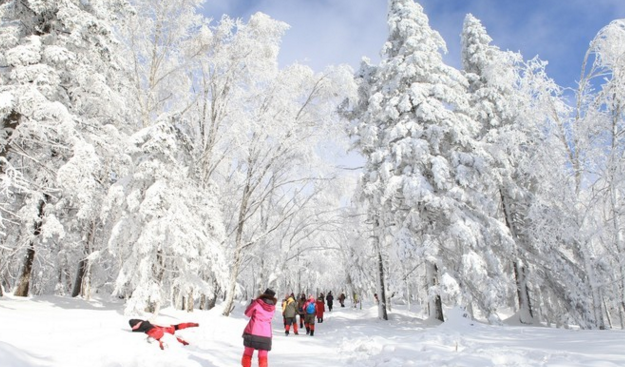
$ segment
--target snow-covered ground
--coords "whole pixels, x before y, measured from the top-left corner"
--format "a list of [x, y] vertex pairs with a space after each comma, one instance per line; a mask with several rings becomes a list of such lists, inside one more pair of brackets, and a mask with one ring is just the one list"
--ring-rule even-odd
[[[431, 366], [453, 366], [480, 367], [497, 366], [608, 367], [625, 366], [625, 331], [587, 331], [518, 326], [490, 326], [468, 320], [450, 310], [446, 324], [433, 325], [400, 307], [394, 308], [389, 321], [378, 320], [376, 307], [366, 303], [364, 309], [336, 308], [326, 315], [325, 322], [317, 325], [315, 336], [299, 335], [284, 336], [279, 310], [274, 319], [274, 348], [269, 354], [269, 365], [274, 366], [305, 366], [309, 367], [346, 366], [372, 367]], [[222, 317], [220, 307], [208, 312], [196, 311], [191, 314], [166, 308], [155, 321], [158, 325], [191, 321], [200, 323], [200, 327], [178, 331], [178, 335], [190, 342], [190, 346], [183, 346], [174, 339], [166, 337], [167, 348], [162, 352], [156, 343], [148, 343], [145, 334], [130, 332], [128, 318], [122, 314], [122, 304], [55, 297], [20, 298], [5, 296], [0, 298], [0, 367], [141, 367], [186, 367], [239, 366], [243, 348], [241, 334], [247, 321], [242, 313], [244, 306], [240, 304], [229, 318]], [[255, 356], [253, 366], [257, 365]]]

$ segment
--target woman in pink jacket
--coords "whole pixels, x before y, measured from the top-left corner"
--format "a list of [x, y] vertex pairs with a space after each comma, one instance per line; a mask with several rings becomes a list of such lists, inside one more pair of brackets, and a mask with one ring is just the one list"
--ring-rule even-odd
[[243, 332], [244, 343], [245, 348], [242, 360], [242, 367], [251, 367], [251, 361], [253, 356], [254, 350], [258, 350], [259, 367], [268, 367], [268, 353], [271, 349], [272, 343], [272, 331], [271, 322], [274, 314], [277, 301], [274, 290], [267, 288], [264, 293], [254, 300], [252, 300], [250, 304], [246, 309], [244, 314], [251, 318]]

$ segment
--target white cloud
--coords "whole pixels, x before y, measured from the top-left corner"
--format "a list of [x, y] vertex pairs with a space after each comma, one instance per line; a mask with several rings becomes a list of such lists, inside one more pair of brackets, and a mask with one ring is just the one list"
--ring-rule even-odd
[[386, 21], [386, 0], [369, 1], [355, 0], [329, 1], [291, 0], [287, 2], [280, 0], [264, 0], [255, 8], [269, 15], [274, 18], [288, 23], [292, 28], [284, 36], [280, 59], [283, 64], [288, 64], [297, 61], [308, 65], [319, 71], [323, 69], [328, 65], [335, 65], [345, 63], [357, 67], [362, 57], [366, 56], [376, 60], [387, 34]]

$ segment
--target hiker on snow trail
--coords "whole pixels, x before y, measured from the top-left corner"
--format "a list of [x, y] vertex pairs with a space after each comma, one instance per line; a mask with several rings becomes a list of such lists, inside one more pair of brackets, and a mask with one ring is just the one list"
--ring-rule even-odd
[[297, 313], [297, 304], [292, 293], [287, 299], [283, 305], [283, 314], [285, 321], [285, 335], [288, 336], [290, 332], [291, 325], [293, 325], [294, 334], [298, 336], [298, 327], [296, 317]]
[[344, 302], [346, 297], [344, 293], [341, 293], [338, 299], [341, 307], [345, 307]]
[[333, 307], [333, 302], [334, 298], [331, 291], [330, 291], [326, 297], [326, 299], [329, 311], [331, 312]]
[[[163, 342], [161, 340], [165, 333], [174, 335], [175, 331], [185, 329], [191, 327], [197, 327], [200, 325], [197, 323], [183, 323], [174, 325], [166, 326], [160, 326], [151, 324], [149, 321], [138, 319], [132, 319], [128, 321], [133, 332], [143, 332], [148, 335], [148, 339], [152, 338], [157, 341], [158, 341], [160, 349], [163, 350], [164, 348]], [[177, 340], [184, 345], [188, 345], [189, 343], [182, 339], [183, 338], [176, 337]]]
[[304, 325], [305, 317], [306, 313], [304, 309], [304, 305], [306, 302], [306, 296], [303, 292], [297, 302], [297, 307], [299, 318], [299, 325], [300, 329], [304, 329]]
[[314, 336], [315, 323], [316, 313], [316, 302], [313, 296], [309, 294], [309, 297], [305, 304], [303, 308], [305, 313], [305, 325], [308, 335]]
[[259, 367], [268, 367], [268, 353], [271, 349], [272, 345], [272, 334], [271, 321], [274, 314], [277, 301], [274, 290], [267, 288], [264, 293], [257, 298], [251, 301], [250, 305], [246, 308], [245, 313], [250, 319], [243, 333], [244, 344], [245, 348], [241, 363], [243, 367], [251, 367], [251, 360], [253, 356], [254, 350], [258, 350]]
[[325, 309], [325, 304], [323, 296], [323, 294], [322, 294], [317, 298], [316, 303], [316, 316], [318, 324], [323, 322], [323, 317]]

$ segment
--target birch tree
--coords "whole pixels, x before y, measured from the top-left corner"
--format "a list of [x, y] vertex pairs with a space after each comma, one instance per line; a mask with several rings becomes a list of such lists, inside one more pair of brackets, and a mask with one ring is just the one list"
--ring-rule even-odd
[[[276, 64], [272, 73], [267, 70], [256, 78], [245, 97], [247, 110], [241, 110], [236, 119], [238, 149], [233, 152], [227, 184], [228, 189], [234, 188], [230, 195], [236, 198], [235, 205], [225, 212], [229, 219], [227, 227], [232, 237], [232, 266], [224, 314], [228, 315], [231, 311], [236, 292], [238, 274], [245, 255], [249, 249], [284, 223], [290, 215], [288, 210], [282, 212], [287, 216], [280, 216], [273, 222], [266, 225], [266, 229], [255, 234], [245, 230], [252, 222], [258, 220], [259, 210], [269, 197], [275, 195], [287, 197], [286, 206], [294, 196], [293, 192], [304, 190], [315, 190], [315, 181], [328, 178], [321, 172], [315, 172], [320, 166], [315, 163], [321, 141], [329, 136], [328, 132], [333, 131], [331, 123], [335, 115], [333, 111], [336, 105], [336, 95], [342, 95], [338, 88], [350, 85], [349, 73], [342, 68], [315, 75], [307, 66], [295, 65], [279, 71]], [[270, 19], [256, 19], [265, 23]]]

